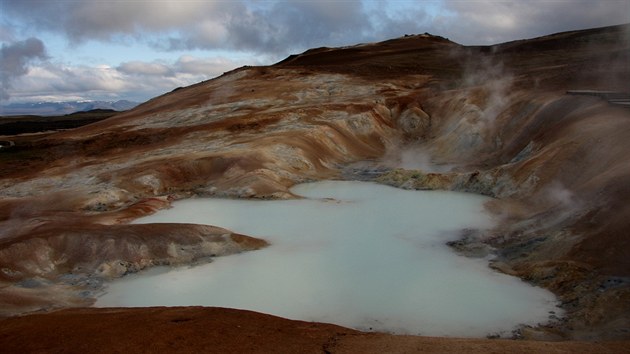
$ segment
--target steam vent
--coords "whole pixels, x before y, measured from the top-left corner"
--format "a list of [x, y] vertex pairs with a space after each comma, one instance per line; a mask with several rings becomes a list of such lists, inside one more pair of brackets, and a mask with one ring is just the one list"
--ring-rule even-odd
[[[3, 352], [135, 352], [275, 352], [328, 353], [409, 352], [618, 353], [630, 350], [630, 25], [569, 32], [489, 46], [463, 46], [442, 37], [425, 34], [339, 48], [315, 48], [265, 67], [245, 66], [209, 80], [156, 97], [130, 110], [82, 127], [51, 132], [0, 136], [0, 342]], [[488, 260], [486, 266], [552, 292], [559, 302], [557, 313], [549, 313], [549, 322], [520, 326], [502, 339], [431, 337], [362, 331], [325, 323], [288, 319], [252, 311], [214, 307], [97, 308], [93, 306], [110, 284], [134, 272], [141, 277], [148, 269], [202, 265], [274, 248], [274, 243], [262, 237], [242, 234], [223, 225], [184, 223], [131, 223], [137, 219], [172, 207], [180, 200], [200, 197], [267, 200], [298, 200], [293, 185], [324, 180], [365, 181], [410, 190], [437, 190], [465, 192], [489, 197], [484, 206], [495, 222], [491, 228], [463, 230], [447, 247], [460, 256]]]

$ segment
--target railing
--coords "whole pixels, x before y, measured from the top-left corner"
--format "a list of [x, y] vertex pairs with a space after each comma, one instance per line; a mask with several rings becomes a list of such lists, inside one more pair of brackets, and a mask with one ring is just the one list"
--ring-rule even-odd
[[623, 107], [630, 108], [630, 94], [625, 92], [613, 91], [584, 90], [569, 90], [565, 92], [569, 95], [581, 95], [598, 97], [605, 100], [610, 104]]

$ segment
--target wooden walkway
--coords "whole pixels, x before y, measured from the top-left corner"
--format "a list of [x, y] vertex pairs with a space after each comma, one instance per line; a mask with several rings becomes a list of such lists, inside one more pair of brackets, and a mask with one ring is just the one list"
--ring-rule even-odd
[[613, 91], [582, 90], [568, 90], [566, 93], [569, 95], [582, 95], [598, 97], [605, 100], [609, 103], [613, 105], [625, 107], [630, 109], [630, 94], [625, 92]]

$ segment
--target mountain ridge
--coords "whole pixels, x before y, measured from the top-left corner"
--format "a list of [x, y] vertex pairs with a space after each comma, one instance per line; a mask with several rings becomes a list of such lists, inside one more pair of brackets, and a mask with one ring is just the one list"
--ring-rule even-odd
[[117, 111], [123, 111], [131, 109], [140, 103], [126, 100], [119, 100], [117, 101], [69, 101], [49, 102], [15, 103], [6, 104], [0, 106], [0, 116], [34, 115], [45, 116], [57, 116], [99, 109], [109, 109]]

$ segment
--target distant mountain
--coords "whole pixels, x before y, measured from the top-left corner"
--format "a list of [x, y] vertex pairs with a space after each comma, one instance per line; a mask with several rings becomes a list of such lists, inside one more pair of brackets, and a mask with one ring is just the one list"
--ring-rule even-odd
[[118, 111], [122, 111], [130, 109], [138, 105], [140, 103], [124, 100], [117, 101], [77, 101], [55, 102], [20, 103], [14, 103], [0, 106], [0, 116], [27, 115], [55, 116], [68, 114], [76, 112], [88, 111], [96, 109], [108, 109]]

